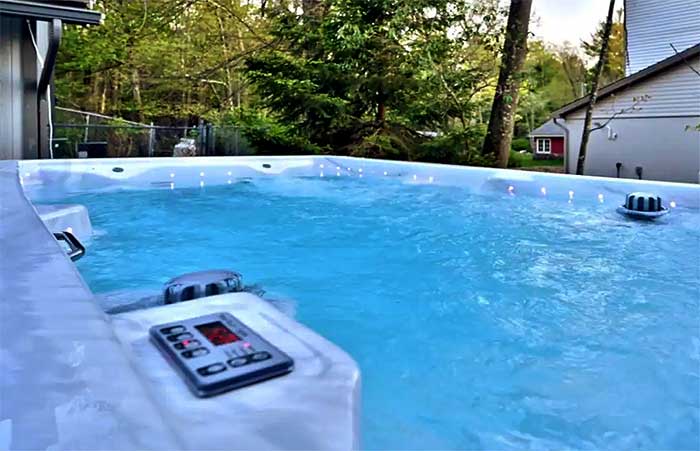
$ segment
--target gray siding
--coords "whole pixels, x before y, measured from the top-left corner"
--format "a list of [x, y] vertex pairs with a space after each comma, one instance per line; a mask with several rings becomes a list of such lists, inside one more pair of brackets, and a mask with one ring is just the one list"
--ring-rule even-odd
[[[638, 104], [638, 110], [625, 113], [622, 117], [626, 118], [637, 117], [689, 117], [700, 116], [700, 76], [696, 75], [686, 64], [682, 63], [665, 72], [604, 99], [599, 102], [594, 111], [594, 118], [601, 119], [609, 117], [615, 113], [633, 106], [635, 98], [649, 96], [648, 100]], [[568, 115], [566, 119], [583, 119], [586, 110], [582, 108]], [[700, 56], [688, 62], [700, 72]]]
[[[610, 140], [608, 130], [600, 130], [592, 133], [589, 145], [585, 171], [586, 175], [616, 177], [616, 162], [622, 162], [622, 178], [636, 178], [635, 169], [638, 165], [644, 168], [644, 179], [677, 182], [698, 183], [700, 175], [700, 132], [686, 130], [686, 126], [700, 123], [700, 115], [690, 118], [639, 118], [617, 119], [610, 124], [612, 131], [617, 134], [617, 139]], [[583, 127], [583, 120], [569, 120], [563, 123], [570, 131], [568, 169], [570, 173], [576, 173], [576, 165]]]
[[37, 157], [37, 124], [36, 93], [37, 73], [36, 54], [30, 39], [27, 23], [23, 20], [4, 16], [0, 16], [0, 159], [28, 159]]
[[[599, 102], [594, 112], [594, 122], [604, 122], [616, 112], [633, 105], [633, 98], [648, 95], [649, 99], [639, 105], [639, 110], [618, 116], [604, 129], [593, 132], [589, 143], [585, 174], [590, 175], [616, 177], [616, 163], [623, 163], [621, 177], [636, 178], [635, 169], [638, 165], [644, 168], [644, 179], [677, 182], [698, 183], [700, 176], [700, 132], [687, 129], [700, 124], [700, 78], [686, 64], [682, 63], [668, 70]], [[570, 130], [567, 163], [569, 173], [575, 173], [582, 133], [585, 110], [581, 108], [567, 116], [563, 124]], [[700, 56], [689, 63], [700, 70]]]
[[626, 74], [630, 75], [675, 54], [670, 44], [674, 45], [679, 52], [684, 50], [700, 42], [700, 0], [626, 0], [626, 18], [628, 33], [628, 40], [629, 66]]

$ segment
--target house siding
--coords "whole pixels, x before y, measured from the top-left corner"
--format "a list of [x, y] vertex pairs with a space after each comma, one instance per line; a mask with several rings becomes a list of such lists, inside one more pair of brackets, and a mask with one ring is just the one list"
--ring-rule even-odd
[[564, 153], [564, 138], [552, 138], [551, 144], [552, 154], [558, 157], [562, 157]]
[[[0, 159], [34, 159], [38, 157], [37, 142], [37, 115], [36, 94], [38, 74], [36, 53], [29, 35], [29, 29], [26, 21], [19, 18], [0, 15]], [[48, 27], [44, 22], [38, 22], [35, 28]]]
[[[681, 63], [667, 71], [603, 99], [598, 102], [594, 111], [594, 119], [608, 118], [615, 113], [633, 106], [636, 98], [648, 96], [648, 100], [638, 104], [638, 109], [619, 116], [624, 118], [663, 117], [692, 117], [700, 115], [700, 76], [692, 71], [686, 63]], [[566, 119], [583, 119], [585, 115], [585, 109], [581, 108], [568, 115]], [[696, 70], [700, 71], [700, 55], [688, 61]]]
[[627, 75], [633, 74], [662, 60], [675, 54], [671, 44], [680, 52], [700, 42], [700, 0], [626, 0], [625, 5], [626, 22], [628, 37], [628, 54], [629, 64], [627, 70]]
[[[531, 146], [534, 158], [537, 159], [541, 159], [562, 158], [564, 154], [565, 148], [565, 138], [563, 137], [543, 135], [533, 135], [531, 138]], [[551, 144], [551, 152], [552, 153], [548, 154], [537, 153], [538, 145], [537, 141], [541, 139], [549, 139]]]
[[[585, 168], [585, 175], [616, 177], [616, 163], [622, 163], [621, 178], [636, 178], [635, 169], [638, 165], [644, 169], [643, 179], [675, 182], [696, 183], [700, 182], [700, 132], [687, 130], [688, 125], [700, 124], [700, 113], [697, 117], [683, 118], [632, 118], [615, 120], [610, 124], [613, 132], [618, 136], [612, 141], [607, 130], [599, 130], [591, 133]], [[576, 173], [576, 166], [583, 128], [583, 120], [568, 120], [562, 123], [570, 130], [569, 155], [567, 159], [569, 173]]]

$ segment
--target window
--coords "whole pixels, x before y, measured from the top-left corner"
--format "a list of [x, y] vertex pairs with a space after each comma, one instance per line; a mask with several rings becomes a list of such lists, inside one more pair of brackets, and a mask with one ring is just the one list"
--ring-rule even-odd
[[540, 154], [551, 154], [551, 139], [537, 139], [537, 153]]

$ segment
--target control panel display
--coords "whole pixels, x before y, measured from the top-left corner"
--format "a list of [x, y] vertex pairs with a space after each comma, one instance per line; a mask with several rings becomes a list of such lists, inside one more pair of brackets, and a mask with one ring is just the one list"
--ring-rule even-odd
[[195, 328], [215, 346], [221, 346], [236, 342], [241, 339], [236, 335], [221, 322], [216, 322], [195, 326]]
[[150, 331], [151, 340], [174, 366], [197, 397], [208, 397], [256, 383], [292, 372], [294, 364], [293, 360], [229, 313], [219, 313], [196, 318], [183, 320], [152, 327]]

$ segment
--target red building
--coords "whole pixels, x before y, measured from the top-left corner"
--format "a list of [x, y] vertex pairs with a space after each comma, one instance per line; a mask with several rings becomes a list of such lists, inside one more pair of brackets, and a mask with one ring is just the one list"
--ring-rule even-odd
[[560, 159], [564, 158], [566, 136], [564, 130], [551, 120], [530, 133], [531, 147], [533, 151], [534, 159]]

